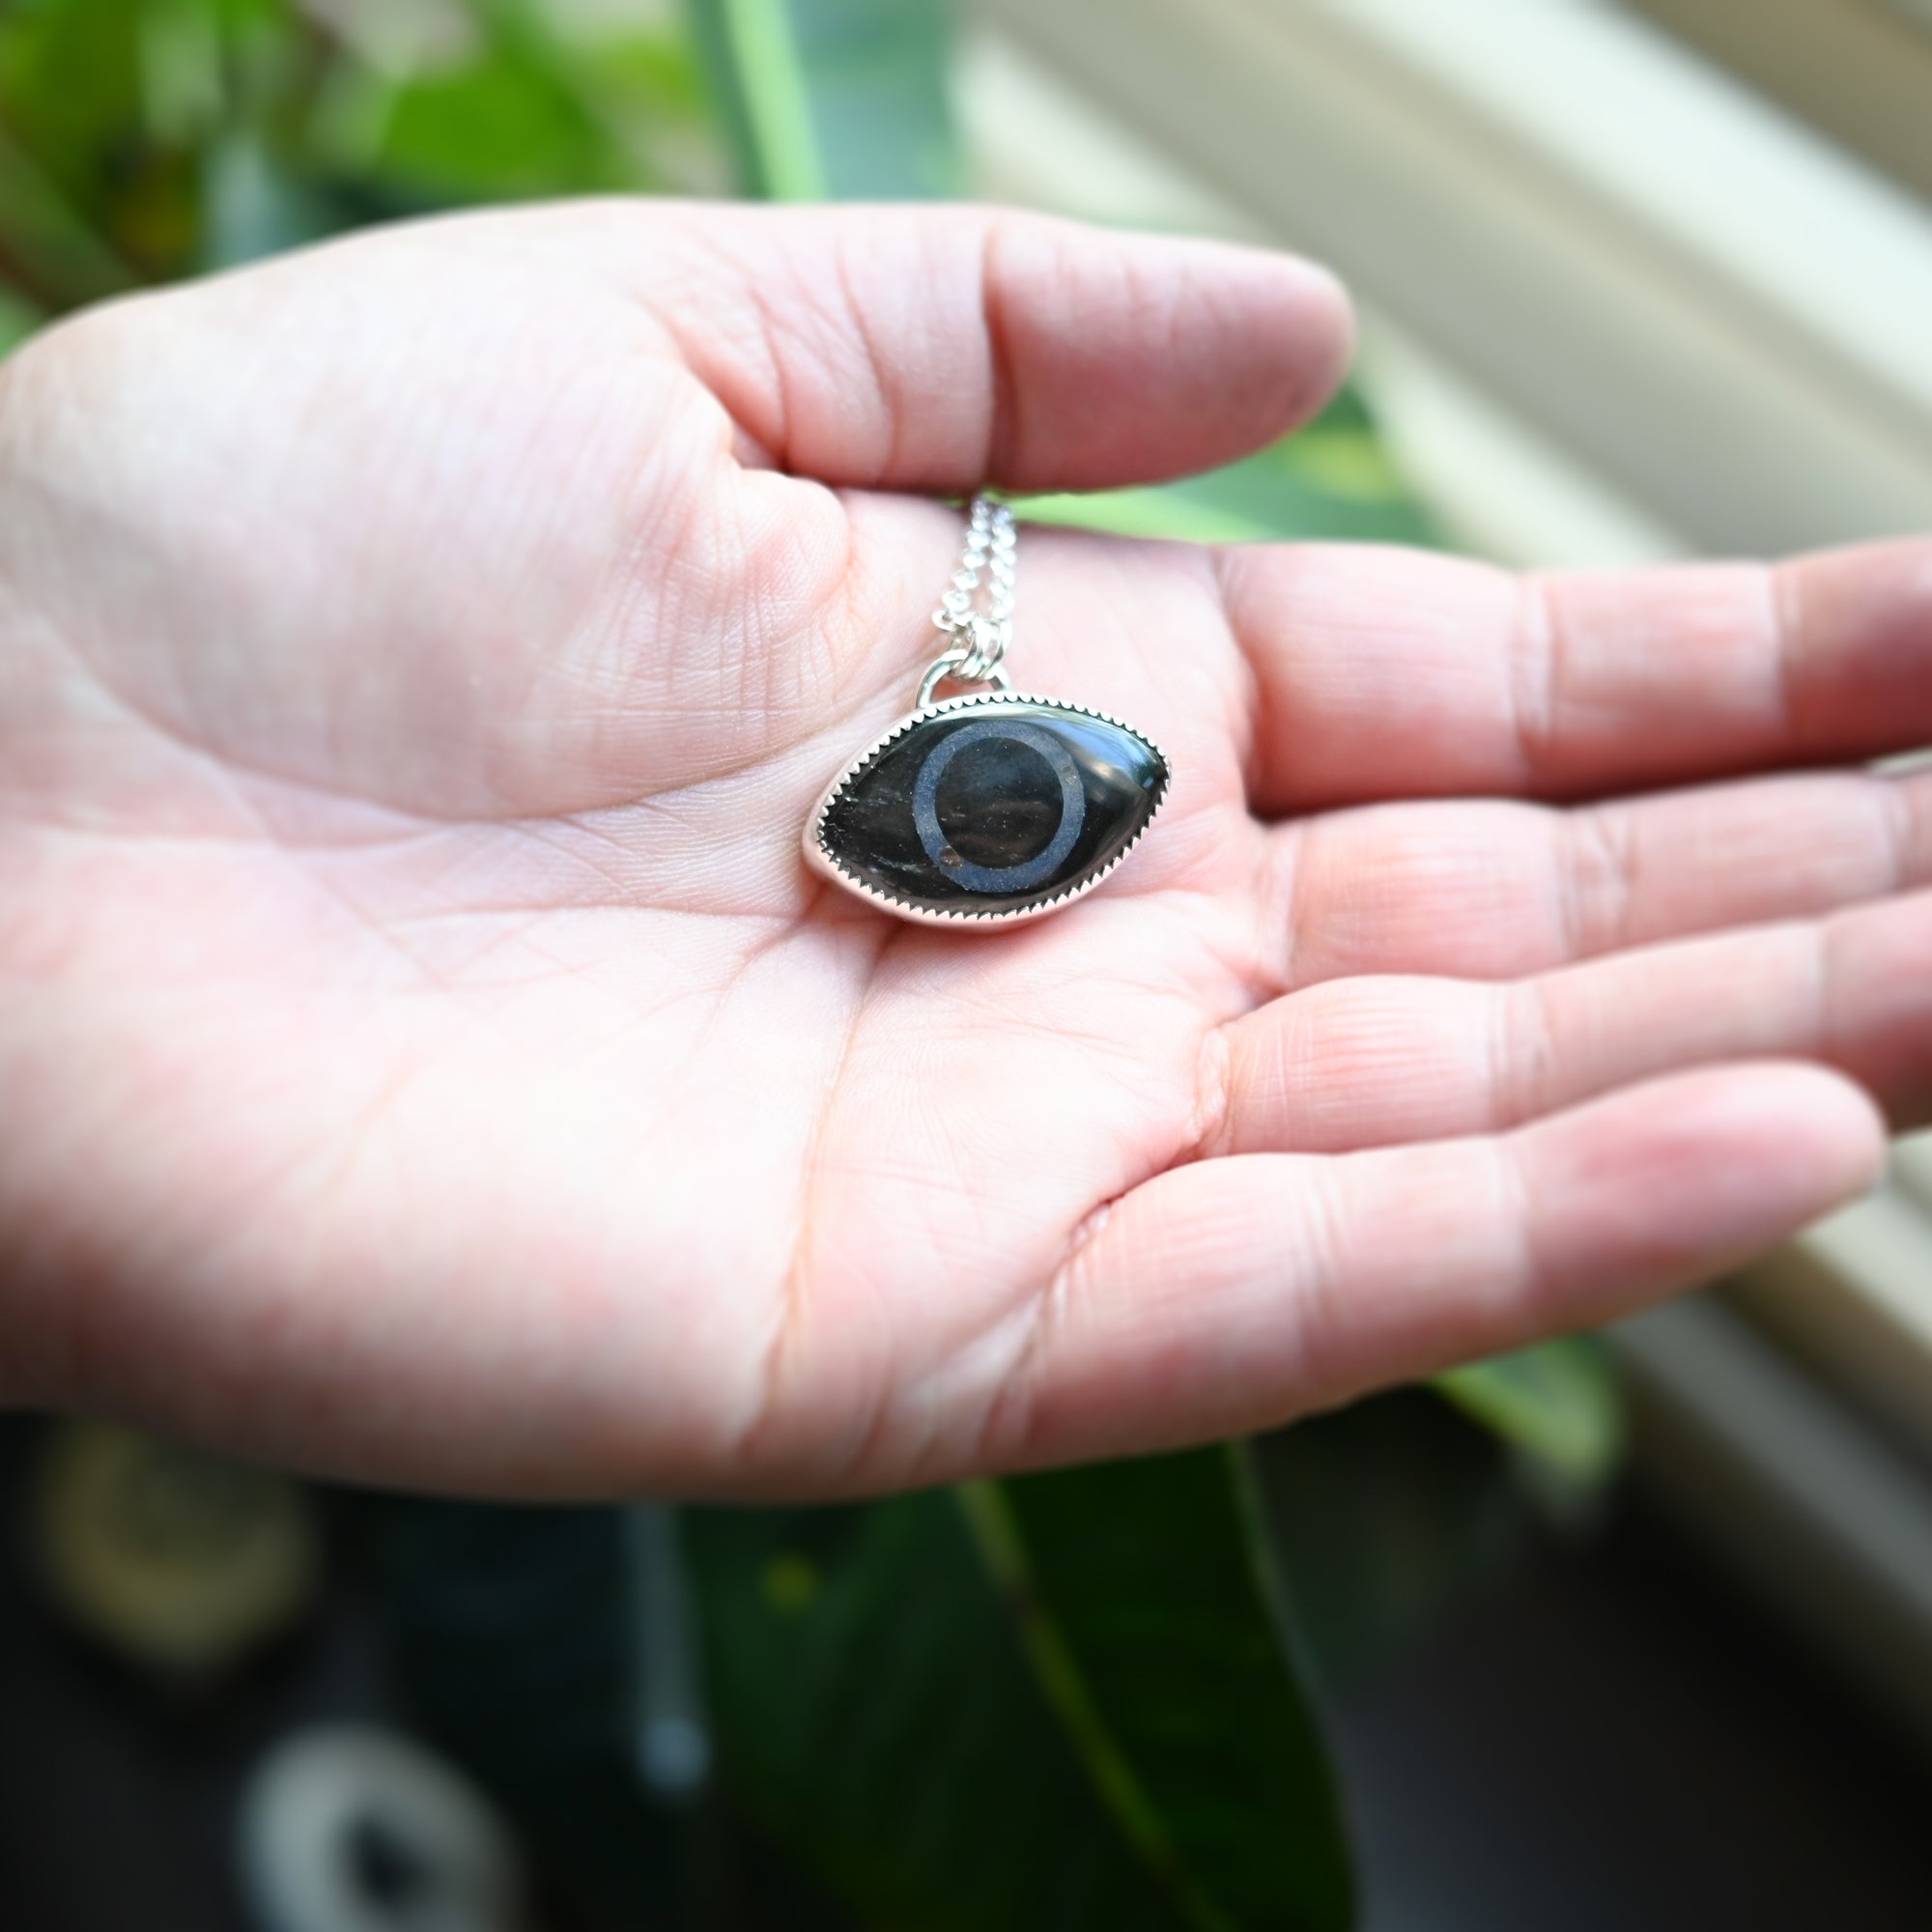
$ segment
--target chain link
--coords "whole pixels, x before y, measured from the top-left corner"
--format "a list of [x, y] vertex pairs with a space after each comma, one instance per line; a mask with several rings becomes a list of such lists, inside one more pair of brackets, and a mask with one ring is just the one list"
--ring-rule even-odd
[[[979, 495], [971, 502], [966, 539], [959, 566], [933, 615], [934, 626], [949, 639], [948, 647], [928, 673], [927, 689], [948, 675], [964, 681], [1005, 681], [999, 668], [1011, 639], [1017, 534], [1009, 507]], [[984, 580], [984, 608], [975, 608]]]

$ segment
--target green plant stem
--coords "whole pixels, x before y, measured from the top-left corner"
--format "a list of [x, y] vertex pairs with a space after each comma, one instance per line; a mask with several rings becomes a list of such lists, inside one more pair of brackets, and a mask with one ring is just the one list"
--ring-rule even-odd
[[721, 0], [721, 14], [741, 87], [744, 111], [764, 191], [773, 200], [794, 202], [825, 199], [827, 184], [795, 38], [783, 0]]

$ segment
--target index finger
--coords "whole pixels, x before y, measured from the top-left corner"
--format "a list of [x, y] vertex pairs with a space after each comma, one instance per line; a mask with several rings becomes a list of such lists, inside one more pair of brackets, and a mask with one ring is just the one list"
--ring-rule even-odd
[[614, 243], [639, 251], [642, 290], [692, 365], [754, 447], [777, 466], [838, 486], [924, 491], [1094, 489], [1179, 475], [1230, 461], [1264, 445], [1320, 408], [1340, 377], [1351, 332], [1347, 298], [1327, 272], [1289, 255], [1223, 242], [1106, 230], [1029, 213], [970, 207], [721, 208], [715, 204], [614, 203], [599, 211]]
[[1913, 539], [1817, 554], [1789, 562], [1678, 565], [1638, 572], [1515, 576], [1480, 563], [1376, 547], [1325, 545], [1232, 548], [1216, 554], [1229, 623], [1254, 672], [1256, 695], [1249, 788], [1258, 810], [1279, 814], [1378, 798], [1481, 793], [1573, 798], [1782, 766], [1871, 758], [1932, 741], [1932, 543]]

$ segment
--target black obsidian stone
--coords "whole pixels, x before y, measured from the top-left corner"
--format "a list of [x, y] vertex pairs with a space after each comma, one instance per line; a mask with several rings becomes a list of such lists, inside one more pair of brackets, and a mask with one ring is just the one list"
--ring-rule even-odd
[[823, 810], [816, 832], [822, 852], [843, 874], [905, 905], [923, 910], [990, 915], [1033, 909], [1065, 895], [1103, 873], [1134, 841], [1157, 808], [1170, 776], [1164, 757], [1151, 743], [1123, 725], [1069, 706], [1029, 697], [994, 696], [973, 700], [902, 728], [848, 777]]

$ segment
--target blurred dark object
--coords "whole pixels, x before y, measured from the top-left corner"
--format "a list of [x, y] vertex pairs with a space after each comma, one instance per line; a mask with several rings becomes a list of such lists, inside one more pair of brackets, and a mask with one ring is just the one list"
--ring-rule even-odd
[[280, 1740], [256, 1768], [243, 1792], [237, 1826], [240, 1875], [251, 1920], [264, 1932], [528, 1932], [520, 1858], [512, 1834], [483, 1795], [450, 1765], [397, 1732], [371, 1725], [330, 1724], [301, 1730]]
[[[1925, 1770], [1778, 1636], [1636, 1497], [1583, 1547], [1528, 1523], [1520, 1561], [1466, 1596], [1429, 1640], [1391, 1658], [1338, 1697], [1331, 1716], [1366, 1855], [1369, 1932], [1706, 1932], [1713, 1926], [1809, 1932], [1824, 1924], [1891, 1932], [1932, 1924], [1932, 1870], [1921, 1829]], [[385, 1666], [379, 1538], [353, 1498], [313, 1614], [291, 1648], [259, 1662], [227, 1697], [189, 1713], [137, 1691], [93, 1642], [70, 1633], [39, 1586], [27, 1558], [40, 1424], [0, 1424], [0, 1922], [13, 1932], [252, 1932], [235, 1882], [235, 1805], [276, 1739], [323, 1722], [397, 1723], [401, 1716]], [[770, 1904], [750, 1915], [687, 1921], [787, 1932], [811, 1921]], [[551, 1874], [541, 1872], [538, 1925], [556, 1931], [589, 1922], [558, 1906]], [[1364, 1427], [1360, 1410], [1338, 1420], [1351, 1434]], [[628, 1928], [681, 1922], [636, 1916]]]
[[71, 1623], [113, 1654], [185, 1695], [204, 1690], [285, 1632], [301, 1613], [316, 1586], [320, 1556], [318, 1529], [306, 1492], [290, 1479], [227, 1462], [110, 1424], [74, 1421], [49, 1429], [32, 1483], [32, 1546], [44, 1588]]

